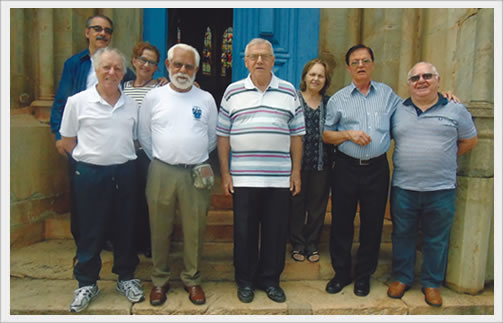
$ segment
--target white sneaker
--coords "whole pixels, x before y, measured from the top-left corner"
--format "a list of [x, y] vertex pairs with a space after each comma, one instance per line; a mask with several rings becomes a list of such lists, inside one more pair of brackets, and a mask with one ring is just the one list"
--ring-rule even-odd
[[130, 302], [135, 303], [140, 302], [144, 300], [144, 292], [141, 283], [139, 279], [130, 279], [132, 280], [120, 281], [120, 279], [117, 283], [117, 288], [116, 286], [117, 291], [121, 293], [127, 297]]
[[80, 312], [87, 308], [90, 302], [99, 294], [99, 290], [96, 284], [92, 285], [79, 288], [74, 291], [74, 297], [73, 301], [70, 306], [70, 312]]

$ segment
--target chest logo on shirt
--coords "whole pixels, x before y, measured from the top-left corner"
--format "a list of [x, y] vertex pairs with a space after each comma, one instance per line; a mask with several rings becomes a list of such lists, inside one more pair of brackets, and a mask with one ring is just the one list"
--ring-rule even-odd
[[193, 114], [195, 118], [199, 120], [201, 117], [202, 113], [202, 109], [200, 107], [196, 106], [195, 105], [192, 109]]

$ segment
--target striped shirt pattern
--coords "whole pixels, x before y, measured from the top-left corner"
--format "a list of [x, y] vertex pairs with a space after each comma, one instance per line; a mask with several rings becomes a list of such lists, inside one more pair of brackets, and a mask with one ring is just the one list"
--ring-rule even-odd
[[330, 99], [327, 106], [327, 113], [325, 125], [325, 130], [339, 131], [352, 130], [358, 130], [363, 131], [371, 137], [371, 142], [366, 146], [360, 146], [348, 140], [339, 145], [338, 148], [341, 152], [354, 158], [366, 160], [377, 157], [387, 152], [390, 146], [390, 120], [393, 113], [402, 100], [387, 84], [372, 81], [367, 95], [362, 94], [356, 86], [352, 83], [334, 94]]
[[392, 119], [392, 136], [395, 141], [395, 147], [393, 155], [394, 170], [392, 180], [392, 185], [405, 189], [417, 191], [432, 191], [455, 188], [456, 184], [457, 153], [458, 149], [457, 144], [458, 140], [468, 139], [476, 136], [477, 132], [470, 113], [464, 105], [451, 101], [439, 96], [439, 101], [434, 106], [418, 116], [415, 107], [410, 99], [399, 105]]
[[159, 82], [156, 82], [152, 84], [146, 86], [140, 87], [135, 87], [133, 86], [134, 80], [124, 83], [124, 88], [123, 92], [127, 95], [132, 98], [137, 102], [139, 107], [141, 107], [143, 100], [143, 99], [148, 92], [153, 89], [160, 86]]
[[256, 88], [250, 77], [229, 85], [224, 94], [219, 113], [217, 125], [217, 136], [230, 136], [231, 153], [230, 158], [230, 170], [233, 180], [233, 185], [237, 187], [289, 187], [291, 171], [290, 144], [290, 136], [305, 135], [304, 116], [295, 89], [291, 83], [281, 80], [273, 75], [269, 86], [264, 93]]

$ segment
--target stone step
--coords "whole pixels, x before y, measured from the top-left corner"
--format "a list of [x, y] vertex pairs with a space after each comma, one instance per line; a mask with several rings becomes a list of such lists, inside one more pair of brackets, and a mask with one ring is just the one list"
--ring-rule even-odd
[[[285, 303], [276, 303], [268, 299], [264, 291], [256, 291], [254, 301], [247, 304], [241, 303], [236, 296], [236, 285], [232, 282], [202, 282], [207, 298], [206, 304], [199, 306], [193, 305], [188, 299], [181, 282], [173, 282], [167, 296], [167, 302], [161, 306], [154, 307], [149, 304], [148, 297], [151, 287], [151, 282], [143, 282], [147, 300], [136, 304], [129, 303], [126, 298], [115, 290], [115, 281], [99, 281], [100, 294], [84, 312], [74, 314], [68, 311], [77, 283], [73, 280], [34, 279], [10, 277], [10, 315], [364, 315], [391, 315], [440, 315], [437, 317], [448, 315], [494, 315], [494, 291], [490, 285], [480, 294], [475, 296], [456, 293], [447, 288], [441, 287], [444, 306], [437, 308], [427, 305], [418, 285], [414, 287], [405, 294], [402, 299], [392, 299], [386, 296], [387, 282], [372, 279], [370, 295], [363, 297], [353, 295], [353, 284], [346, 286], [344, 290], [337, 294], [328, 294], [324, 291], [326, 280], [307, 280], [282, 282], [281, 285], [285, 292], [287, 299]], [[341, 320], [340, 316], [331, 318], [324, 316], [324, 320]], [[305, 320], [318, 319], [314, 317], [304, 317]], [[169, 319], [177, 321], [177, 316]], [[152, 317], [148, 320], [159, 320]], [[486, 320], [479, 317], [478, 320]]]
[[[207, 225], [205, 235], [205, 241], [210, 242], [233, 242], [233, 210], [211, 209], [208, 213]], [[55, 215], [48, 217], [45, 221], [45, 240], [58, 239], [73, 239], [70, 230], [70, 215], [69, 213], [61, 215]], [[332, 219], [331, 212], [326, 212], [325, 221], [320, 239], [321, 243], [329, 241], [330, 229]], [[382, 242], [391, 242], [392, 224], [390, 220], [385, 219], [382, 234]], [[174, 241], [182, 241], [183, 237], [180, 220], [177, 217], [173, 234]], [[359, 237], [359, 216], [355, 216], [354, 235], [354, 241], [357, 242]]]
[[[22, 278], [59, 280], [72, 279], [73, 271], [73, 259], [76, 249], [73, 240], [48, 240], [25, 247], [11, 250], [11, 262], [10, 272], [11, 276]], [[231, 243], [213, 242], [204, 245], [200, 270], [204, 281], [234, 281], [234, 270]], [[327, 246], [323, 246], [320, 255], [320, 261], [316, 263], [294, 261], [287, 252], [285, 256], [286, 264], [281, 279], [286, 281], [301, 280], [330, 280], [334, 275]], [[378, 266], [374, 277], [379, 278], [388, 276], [391, 271], [391, 243], [382, 243]], [[172, 280], [179, 281], [179, 275], [183, 268], [183, 244], [175, 242], [170, 257], [172, 261]], [[111, 272], [113, 261], [113, 254], [109, 251], [103, 251], [101, 255], [102, 265], [100, 276], [101, 280], [117, 280], [116, 275]], [[140, 262], [136, 271], [136, 277], [144, 281], [151, 281], [152, 260], [140, 254]], [[355, 256], [358, 245], [356, 242], [353, 248], [353, 256]], [[418, 270], [421, 263], [421, 255], [418, 251]]]

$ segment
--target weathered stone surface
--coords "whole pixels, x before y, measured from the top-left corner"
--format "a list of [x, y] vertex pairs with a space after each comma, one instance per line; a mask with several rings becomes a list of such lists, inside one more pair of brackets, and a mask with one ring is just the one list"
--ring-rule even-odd
[[73, 292], [78, 286], [77, 282], [73, 280], [39, 280], [19, 279], [13, 278], [11, 281], [10, 304], [11, 302], [10, 315], [130, 315], [132, 304], [122, 295], [115, 290], [116, 282], [104, 281], [97, 282], [100, 289], [100, 294], [94, 299], [86, 310], [80, 313], [69, 313], [69, 306], [73, 299]]
[[461, 292], [465, 292], [473, 294], [478, 292], [483, 289], [485, 281], [489, 241], [491, 225], [494, 212], [493, 208], [494, 184], [493, 179], [478, 178], [458, 177], [458, 182], [456, 206], [456, 213], [452, 227], [448, 255], [448, 262], [446, 276], [446, 284], [451, 287]]

